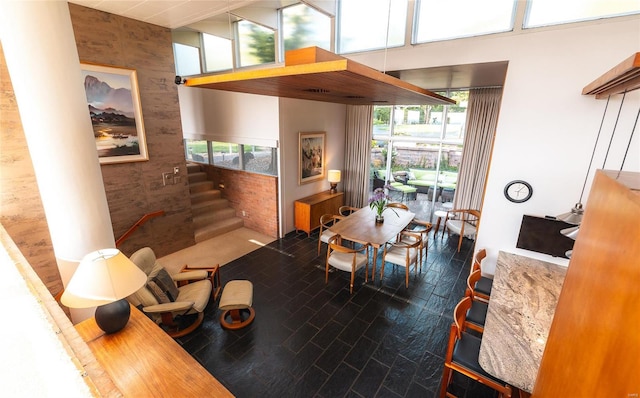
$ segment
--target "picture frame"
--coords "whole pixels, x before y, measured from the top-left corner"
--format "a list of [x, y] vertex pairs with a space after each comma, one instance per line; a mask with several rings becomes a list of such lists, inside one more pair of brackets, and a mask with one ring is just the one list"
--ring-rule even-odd
[[148, 156], [136, 70], [132, 69], [88, 63], [81, 63], [81, 67], [85, 92], [100, 164], [122, 163], [126, 162], [147, 161]]
[[305, 184], [324, 179], [326, 172], [325, 168], [326, 158], [325, 144], [326, 132], [299, 132], [299, 166], [298, 170], [299, 178], [299, 185]]

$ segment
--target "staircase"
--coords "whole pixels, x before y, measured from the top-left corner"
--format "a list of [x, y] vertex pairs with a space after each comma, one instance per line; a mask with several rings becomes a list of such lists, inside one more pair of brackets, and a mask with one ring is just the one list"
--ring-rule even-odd
[[207, 179], [207, 174], [201, 170], [200, 165], [194, 164], [187, 164], [188, 178], [191, 200], [196, 243], [221, 235], [244, 226], [244, 221], [240, 218], [235, 216], [235, 210], [229, 206], [227, 199], [222, 198], [220, 190], [214, 189], [213, 182]]

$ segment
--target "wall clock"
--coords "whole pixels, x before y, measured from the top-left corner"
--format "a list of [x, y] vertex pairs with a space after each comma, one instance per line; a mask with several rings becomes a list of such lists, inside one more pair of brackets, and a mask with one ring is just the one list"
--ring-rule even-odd
[[504, 194], [507, 199], [512, 202], [517, 203], [521, 203], [525, 202], [531, 198], [533, 193], [532, 186], [528, 182], [521, 180], [515, 180], [508, 183], [507, 184], [504, 189]]

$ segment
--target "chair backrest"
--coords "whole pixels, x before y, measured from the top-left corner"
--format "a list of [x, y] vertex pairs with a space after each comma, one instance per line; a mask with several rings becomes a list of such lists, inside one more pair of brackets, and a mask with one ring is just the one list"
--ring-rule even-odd
[[486, 256], [486, 249], [482, 249], [478, 251], [474, 257], [471, 269], [471, 273], [477, 270], [481, 270], [481, 266], [482, 262]]
[[394, 208], [398, 208], [404, 210], [409, 210], [408, 206], [405, 205], [405, 204], [397, 202], [392, 202], [385, 205], [388, 207]]
[[343, 218], [343, 216], [332, 214], [323, 214], [320, 218], [321, 229], [322, 228], [329, 228], [338, 221]]
[[462, 337], [462, 333], [466, 327], [466, 317], [467, 311], [471, 308], [472, 302], [472, 298], [465, 296], [459, 302], [456, 306], [454, 310], [454, 322], [456, 327], [456, 331], [457, 339], [460, 339]]
[[476, 284], [481, 278], [481, 270], [477, 270], [470, 273], [467, 279], [467, 293], [471, 298], [475, 297], [475, 288]]
[[338, 213], [342, 216], [348, 216], [361, 209], [355, 207], [344, 205], [339, 208]]
[[[147, 276], [148, 280], [156, 276], [163, 267], [157, 260], [155, 254], [152, 249], [147, 246], [136, 251], [130, 256], [130, 260], [140, 268]], [[128, 301], [135, 306], [149, 306], [159, 304], [159, 302], [146, 285], [137, 290], [138, 291], [127, 297]]]

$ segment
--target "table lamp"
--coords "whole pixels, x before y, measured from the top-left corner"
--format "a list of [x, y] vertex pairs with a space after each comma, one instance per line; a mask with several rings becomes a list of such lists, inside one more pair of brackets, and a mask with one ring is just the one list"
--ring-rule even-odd
[[69, 308], [85, 308], [97, 306], [95, 313], [95, 320], [99, 327], [107, 333], [114, 333], [122, 329], [127, 324], [130, 314], [130, 306], [125, 298], [140, 289], [147, 281], [147, 275], [141, 270], [128, 258], [117, 249], [111, 248], [94, 251], [88, 254], [83, 258], [68, 284], [61, 298], [61, 302]]
[[333, 193], [332, 194], [337, 192], [337, 185], [341, 180], [341, 171], [339, 170], [329, 170], [328, 173], [328, 180], [330, 184], [330, 193]]

